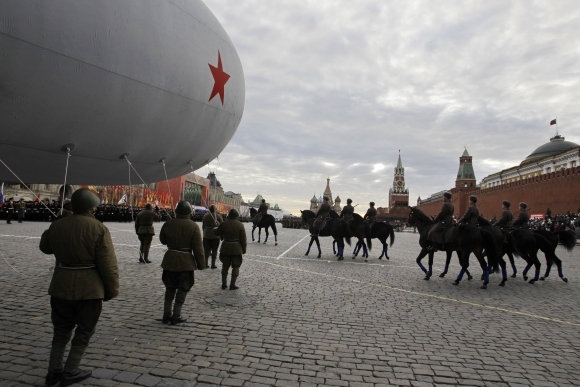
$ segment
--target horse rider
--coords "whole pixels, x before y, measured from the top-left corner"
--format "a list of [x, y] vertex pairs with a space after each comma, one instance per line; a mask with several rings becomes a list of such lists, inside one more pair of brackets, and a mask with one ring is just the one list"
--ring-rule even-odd
[[154, 212], [152, 204], [147, 203], [144, 210], [140, 211], [136, 217], [135, 222], [135, 230], [138, 236], [140, 243], [140, 252], [139, 263], [150, 263], [152, 262], [148, 259], [150, 247], [155, 234], [155, 230], [153, 226], [153, 223], [159, 220], [159, 215]]
[[326, 219], [330, 216], [330, 212], [332, 209], [329, 203], [329, 198], [324, 196], [323, 201], [323, 202], [320, 206], [317, 212], [317, 216], [314, 223], [314, 227], [321, 231], [324, 227]]
[[268, 206], [265, 199], [263, 199], [262, 198], [261, 203], [258, 209], [258, 213], [256, 215], [254, 219], [256, 224], [261, 220], [263, 216], [267, 215], [268, 207]]
[[164, 300], [164, 312], [162, 320], [164, 324], [170, 323], [174, 325], [187, 321], [180, 314], [187, 295], [194, 284], [194, 270], [205, 270], [205, 259], [201, 232], [199, 226], [189, 218], [193, 211], [190, 203], [186, 201], [180, 201], [175, 210], [176, 218], [170, 219], [162, 226], [159, 237], [161, 243], [168, 246], [161, 265], [163, 269], [162, 280], [166, 288]]
[[349, 197], [349, 199], [347, 199], [347, 205], [344, 206], [341, 212], [341, 217], [348, 223], [350, 223], [353, 219], [354, 208], [352, 205], [352, 201]]
[[528, 224], [530, 217], [527, 211], [527, 205], [524, 201], [519, 204], [519, 210], [517, 219], [513, 222], [512, 227], [516, 229], [527, 229], [529, 228]]
[[377, 211], [374, 206], [375, 206], [375, 203], [374, 202], [370, 202], [369, 205], [370, 206], [363, 218], [364, 219], [368, 221], [370, 227], [375, 222]]
[[202, 220], [203, 232], [203, 242], [206, 260], [206, 267], [209, 267], [209, 258], [211, 254], [211, 268], [213, 269], [217, 268], [216, 263], [217, 254], [220, 243], [220, 238], [214, 232], [214, 228], [216, 228], [224, 221], [221, 215], [216, 213], [216, 207], [212, 204], [209, 208], [209, 213], [205, 214]]
[[226, 221], [222, 222], [214, 231], [215, 235], [220, 236], [223, 240], [220, 250], [220, 260], [222, 263], [222, 289], [226, 289], [228, 273], [230, 266], [232, 267], [231, 279], [229, 289], [234, 290], [239, 289], [236, 285], [236, 280], [239, 275], [239, 269], [243, 260], [243, 256], [246, 252], [247, 244], [246, 234], [244, 225], [238, 220], [239, 214], [237, 210], [232, 208], [228, 213]]
[[502, 203], [502, 213], [500, 219], [496, 222], [495, 222], [493, 226], [496, 227], [500, 228], [502, 230], [508, 230], [511, 228], [513, 219], [513, 215], [510, 209], [511, 204], [509, 201], [505, 200]]
[[465, 223], [471, 226], [477, 226], [477, 219], [480, 215], [479, 210], [476, 204], [478, 199], [476, 196], [473, 195], [469, 197], [470, 205], [467, 209], [464, 215], [459, 219], [457, 221], [458, 224]]
[[447, 228], [452, 226], [453, 222], [454, 205], [451, 201], [452, 196], [451, 192], [446, 191], [443, 195], [443, 200], [444, 202], [440, 212], [435, 218], [434, 221], [435, 225], [429, 230], [428, 236], [428, 240], [432, 242], [432, 243], [429, 249], [434, 250], [433, 244], [438, 242], [438, 237], [440, 237], [441, 241], [440, 243], [444, 244], [444, 233]]

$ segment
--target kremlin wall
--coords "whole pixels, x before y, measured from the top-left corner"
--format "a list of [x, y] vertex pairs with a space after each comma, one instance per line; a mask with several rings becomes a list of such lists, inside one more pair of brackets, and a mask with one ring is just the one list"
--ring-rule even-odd
[[[482, 180], [485, 182], [496, 176], [504, 176], [503, 180], [493, 185], [487, 184], [483, 187], [477, 187], [473, 170], [472, 159], [466, 149], [460, 159], [460, 166], [456, 181], [455, 187], [448, 190], [453, 194], [452, 201], [455, 207], [455, 214], [457, 218], [462, 217], [469, 205], [469, 196], [474, 195], [478, 197], [477, 205], [483, 217], [488, 219], [499, 218], [502, 210], [502, 201], [507, 200], [511, 202], [511, 211], [516, 214], [519, 202], [527, 202], [530, 215], [544, 215], [549, 208], [553, 214], [562, 214], [568, 211], [575, 212], [580, 209], [580, 161], [580, 145], [566, 141], [562, 137], [557, 135], [529, 155], [521, 164], [489, 176]], [[431, 216], [437, 215], [441, 209], [443, 203], [442, 199], [443, 191], [431, 195], [427, 200], [417, 199], [417, 208]], [[532, 166], [537, 169], [521, 177], [520, 171], [525, 169], [529, 171]], [[514, 175], [519, 177], [505, 179]]]

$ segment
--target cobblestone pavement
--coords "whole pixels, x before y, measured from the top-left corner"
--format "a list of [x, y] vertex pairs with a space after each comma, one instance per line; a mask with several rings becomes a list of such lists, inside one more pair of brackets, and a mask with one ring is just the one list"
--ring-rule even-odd
[[[376, 240], [368, 263], [348, 257], [344, 262], [335, 262], [329, 238], [322, 238], [323, 257], [316, 260], [316, 252], [304, 258], [309, 239], [305, 230], [279, 228], [279, 245], [250, 243], [238, 281], [239, 291], [220, 290], [220, 269], [195, 272], [196, 282], [186, 301], [183, 312], [189, 322], [175, 326], [161, 324], [164, 287], [159, 266], [164, 249], [159, 245], [153, 247], [151, 265], [139, 265], [137, 241], [132, 224], [108, 223], [115, 241], [121, 276], [121, 296], [105, 304], [102, 315], [81, 367], [93, 370], [93, 377], [84, 382], [83, 386], [160, 386], [173, 387], [201, 385], [254, 386], [448, 386], [563, 386], [580, 385], [580, 304], [580, 247], [571, 253], [558, 249], [569, 284], [559, 280], [555, 272], [546, 280], [530, 286], [520, 278], [509, 280], [504, 288], [497, 286], [501, 279], [495, 274], [487, 290], [479, 289], [480, 281], [462, 281], [458, 287], [451, 284], [458, 271], [457, 259], [453, 260], [448, 279], [436, 276], [443, 266], [443, 253], [436, 254], [436, 275], [427, 282], [415, 263], [418, 234], [397, 233], [395, 245], [389, 250], [390, 260], [378, 260], [380, 249]], [[0, 386], [43, 385], [52, 331], [47, 291], [54, 259], [38, 251], [39, 238], [48, 223], [1, 224], [0, 229], [0, 287], [2, 298], [0, 313]], [[471, 267], [476, 279], [481, 273], [473, 258]]]

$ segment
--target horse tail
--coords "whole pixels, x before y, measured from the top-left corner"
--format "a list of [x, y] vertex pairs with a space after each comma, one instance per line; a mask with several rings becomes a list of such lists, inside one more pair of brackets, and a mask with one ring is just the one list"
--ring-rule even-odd
[[510, 247], [512, 254], [518, 257], [521, 257], [521, 254], [518, 248], [517, 249], [517, 244], [515, 239], [511, 233], [509, 232], [505, 232], [504, 234], [508, 244]]
[[343, 221], [342, 224], [344, 235], [345, 240], [348, 245], [351, 246], [351, 234], [350, 229], [346, 221]]
[[494, 272], [499, 273], [499, 264], [498, 253], [496, 245], [496, 240], [491, 232], [483, 229], [480, 229], [482, 236], [483, 245], [484, 249], [488, 252], [487, 257], [488, 255], [489, 264], [492, 268]]
[[568, 231], [558, 231], [556, 234], [558, 235], [560, 243], [565, 247], [567, 251], [572, 251], [576, 244], [576, 235]]
[[386, 224], [390, 239], [390, 246], [391, 248], [395, 240], [395, 236], [394, 229], [390, 224], [386, 223]]
[[367, 223], [366, 231], [365, 229], [366, 234], [367, 246], [369, 251], [371, 251], [372, 245], [371, 229], [370, 228]]

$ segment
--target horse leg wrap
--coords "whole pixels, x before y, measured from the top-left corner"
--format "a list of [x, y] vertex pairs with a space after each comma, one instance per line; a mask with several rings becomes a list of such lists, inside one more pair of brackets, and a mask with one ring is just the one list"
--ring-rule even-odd
[[502, 268], [502, 276], [504, 280], [507, 279], [507, 270], [504, 266], [504, 268]]
[[534, 281], [538, 281], [539, 280], [540, 272], [540, 268], [538, 268], [535, 270], [535, 274]]
[[525, 276], [526, 276], [528, 272], [532, 265], [533, 264], [528, 264], [525, 268], [523, 272], [521, 273]]
[[447, 274], [448, 273], [449, 265], [447, 264], [446, 263], [443, 274]]
[[[546, 269], [544, 277], [547, 278], [549, 275], [551, 270], [551, 266], [548, 266]], [[561, 274], [560, 277], [562, 276]]]
[[466, 271], [466, 269], [461, 269], [459, 274], [457, 278], [458, 283], [460, 281], [461, 281]]
[[[561, 266], [559, 267], [558, 268], [558, 274], [561, 279], [563, 276], [563, 270]], [[547, 275], [546, 276], [547, 278]]]
[[484, 271], [484, 284], [490, 283], [489, 282], [489, 273], [486, 271]]
[[423, 272], [427, 273], [427, 270], [422, 263], [418, 262], [417, 262], [419, 266]]

